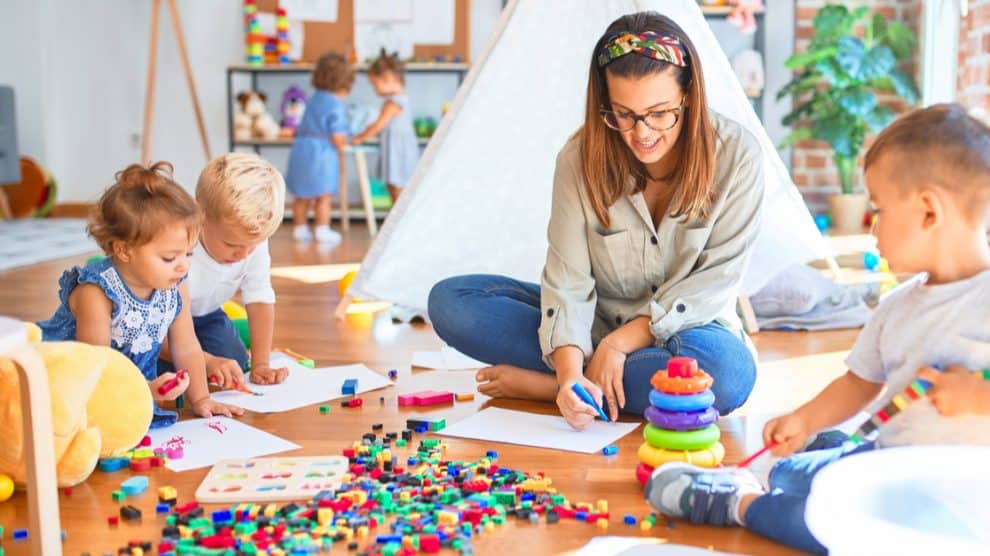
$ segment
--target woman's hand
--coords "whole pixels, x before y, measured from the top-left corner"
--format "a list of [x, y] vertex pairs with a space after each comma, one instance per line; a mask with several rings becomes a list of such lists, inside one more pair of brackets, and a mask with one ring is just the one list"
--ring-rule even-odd
[[244, 410], [238, 407], [217, 402], [207, 396], [192, 403], [193, 412], [200, 417], [209, 418], [214, 416], [221, 415], [228, 417], [239, 416], [243, 414]]
[[[161, 374], [158, 378], [148, 383], [151, 390], [153, 399], [157, 401], [169, 401], [174, 400], [184, 393], [190, 384], [189, 372], [181, 371], [177, 373], [170, 372]], [[158, 389], [168, 384], [172, 385], [161, 394]]]
[[245, 377], [239, 365], [236, 360], [211, 355], [204, 352], [206, 363], [206, 368], [207, 382], [215, 384], [223, 389], [235, 388], [236, 386], [245, 384]]
[[572, 385], [576, 382], [583, 386], [597, 403], [601, 404], [602, 396], [601, 388], [582, 376], [574, 380], [567, 381], [559, 386], [556, 401], [562, 415], [573, 429], [582, 430], [588, 427], [598, 415], [597, 411], [591, 406], [584, 402], [572, 389]]
[[770, 420], [764, 427], [763, 436], [764, 444], [769, 445], [776, 442], [775, 446], [770, 450], [775, 457], [787, 457], [801, 448], [811, 432], [808, 426], [807, 421], [801, 413], [797, 412], [792, 413]]
[[614, 422], [618, 417], [619, 409], [624, 407], [625, 400], [622, 380], [626, 358], [626, 354], [609, 343], [607, 339], [603, 339], [593, 354], [588, 364], [585, 375], [587, 379], [599, 386], [608, 407], [607, 409], [610, 417]]

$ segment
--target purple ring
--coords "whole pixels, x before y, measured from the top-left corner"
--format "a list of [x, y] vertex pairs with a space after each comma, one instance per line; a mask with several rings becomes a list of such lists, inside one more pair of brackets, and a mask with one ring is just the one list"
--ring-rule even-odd
[[716, 422], [719, 416], [718, 412], [715, 408], [710, 407], [700, 411], [684, 412], [677, 412], [661, 410], [653, 406], [648, 406], [643, 414], [651, 424], [659, 428], [682, 431], [704, 428]]

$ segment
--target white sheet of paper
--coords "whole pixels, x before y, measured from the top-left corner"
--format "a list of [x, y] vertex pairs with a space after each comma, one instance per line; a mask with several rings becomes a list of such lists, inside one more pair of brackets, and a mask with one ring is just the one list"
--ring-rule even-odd
[[734, 553], [715, 551], [692, 546], [665, 543], [660, 539], [608, 536], [592, 538], [586, 545], [576, 552], [573, 556], [729, 556]]
[[586, 453], [594, 453], [636, 429], [640, 423], [607, 423], [597, 420], [589, 427], [583, 431], [574, 431], [561, 416], [536, 414], [491, 407], [483, 410], [436, 433], [443, 435]]
[[413, 9], [412, 0], [359, 0], [354, 3], [354, 14], [353, 18], [355, 23], [359, 23], [389, 21], [410, 21], [413, 17]]
[[285, 366], [289, 368], [289, 374], [283, 383], [275, 385], [260, 385], [249, 383], [247, 388], [264, 395], [256, 396], [231, 390], [211, 393], [211, 397], [217, 401], [238, 406], [248, 410], [260, 413], [280, 412], [330, 400], [347, 397], [340, 392], [345, 380], [351, 378], [358, 379], [357, 394], [392, 385], [391, 381], [361, 364], [311, 369], [302, 366], [282, 353], [273, 353], [271, 357], [271, 367]]
[[303, 20], [289, 18], [289, 49], [288, 56], [291, 61], [299, 61], [302, 57], [303, 47], [305, 39]]
[[377, 58], [380, 53], [380, 48], [384, 48], [388, 54], [398, 53], [399, 58], [408, 59], [413, 55], [412, 26], [411, 20], [402, 22], [381, 22], [355, 23], [355, 32], [354, 36], [355, 48], [358, 60], [364, 61], [369, 58]]
[[454, 42], [455, 13], [455, 5], [454, 0], [413, 0], [413, 41], [417, 44], [441, 44], [448, 45]]
[[413, 366], [431, 369], [458, 370], [479, 369], [490, 365], [474, 359], [448, 346], [444, 346], [440, 351], [426, 351], [414, 352], [411, 363]]
[[296, 449], [300, 446], [274, 435], [226, 417], [216, 417], [208, 419], [196, 419], [178, 422], [174, 426], [149, 430], [148, 435], [151, 439], [151, 448], [156, 449], [174, 441], [182, 445], [184, 454], [182, 458], [170, 461], [165, 466], [172, 471], [183, 471], [210, 466], [223, 459], [250, 458]]
[[279, 0], [279, 6], [285, 9], [289, 18], [301, 20], [328, 22], [333, 22], [337, 20], [338, 10], [338, 0]]

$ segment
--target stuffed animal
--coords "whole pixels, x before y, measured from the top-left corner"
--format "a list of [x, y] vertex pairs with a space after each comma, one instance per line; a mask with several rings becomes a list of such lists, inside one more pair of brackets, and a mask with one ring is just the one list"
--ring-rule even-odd
[[301, 121], [306, 105], [307, 97], [304, 91], [297, 86], [293, 85], [283, 93], [280, 104], [281, 124], [280, 136], [292, 137]]
[[255, 138], [259, 138], [268, 140], [276, 138], [279, 132], [279, 127], [267, 110], [265, 103], [267, 98], [264, 93], [253, 91], [239, 93], [237, 97], [238, 109], [234, 116], [234, 141], [249, 141]]
[[[152, 398], [147, 383], [135, 365], [122, 354], [112, 349], [78, 342], [40, 342], [40, 330], [31, 330], [32, 345], [45, 363], [49, 379], [57, 481], [60, 487], [71, 486], [81, 483], [93, 472], [99, 458], [120, 455], [135, 447], [146, 433], [152, 418]], [[23, 446], [23, 428], [19, 380], [16, 369], [10, 361], [0, 358], [0, 440], [0, 474], [9, 475], [20, 488], [24, 486], [26, 477]]]

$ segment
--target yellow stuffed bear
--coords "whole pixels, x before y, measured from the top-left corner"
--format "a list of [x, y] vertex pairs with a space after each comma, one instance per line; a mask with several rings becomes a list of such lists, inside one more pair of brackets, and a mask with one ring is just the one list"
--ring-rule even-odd
[[[153, 408], [150, 391], [144, 378], [134, 364], [122, 354], [108, 347], [102, 347], [76, 342], [40, 342], [40, 330], [29, 327], [29, 336], [47, 368], [52, 404], [52, 419], [58, 486], [63, 487], [79, 484], [91, 474], [99, 458], [119, 455], [131, 449], [141, 441], [151, 423]], [[25, 483], [25, 467], [23, 457], [23, 428], [18, 375], [11, 361], [0, 358], [0, 445], [0, 472], [11, 476], [18, 486], [23, 487]]]

